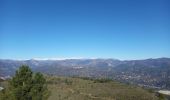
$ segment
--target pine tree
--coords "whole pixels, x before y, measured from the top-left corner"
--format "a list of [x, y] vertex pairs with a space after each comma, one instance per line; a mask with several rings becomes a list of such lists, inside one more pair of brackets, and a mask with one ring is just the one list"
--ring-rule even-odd
[[6, 95], [7, 95], [9, 99], [7, 100], [45, 100], [47, 99], [47, 95], [48, 91], [46, 85], [46, 81], [44, 77], [41, 73], [37, 73], [33, 74], [33, 73], [29, 67], [30, 66], [23, 65], [18, 69], [20, 70], [17, 70], [15, 75], [11, 80], [9, 83], [9, 89], [7, 93], [6, 91]]
[[27, 66], [24, 65], [20, 67], [19, 70], [16, 71], [16, 75], [14, 76], [10, 82], [10, 83], [12, 94], [14, 98], [14, 99], [19, 100], [31, 100], [31, 95], [29, 93], [31, 89], [33, 84], [32, 83], [32, 73], [31, 69]]
[[45, 94], [46, 86], [44, 86], [45, 82], [46, 82], [45, 79], [41, 73], [36, 73], [33, 80], [33, 84], [34, 84], [31, 90], [32, 100], [42, 100], [43, 98], [44, 92]]

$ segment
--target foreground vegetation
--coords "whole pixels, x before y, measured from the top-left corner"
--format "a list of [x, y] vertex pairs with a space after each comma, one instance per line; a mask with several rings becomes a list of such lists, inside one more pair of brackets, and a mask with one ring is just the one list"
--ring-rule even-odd
[[148, 92], [148, 91], [141, 88], [127, 85], [121, 83], [103, 79], [99, 79], [95, 80], [96, 79], [81, 78], [77, 78], [59, 77], [48, 77], [47, 80], [48, 84], [48, 88], [51, 92], [51, 94], [48, 100], [159, 100], [157, 96], [153, 93]]
[[0, 100], [47, 100], [48, 96], [48, 92], [46, 84], [46, 80], [43, 75], [44, 74], [38, 73], [33, 74], [33, 73], [29, 67], [24, 65], [17, 70], [15, 75], [11, 80], [7, 80], [9, 81], [3, 83], [5, 87], [5, 88], [0, 94]]

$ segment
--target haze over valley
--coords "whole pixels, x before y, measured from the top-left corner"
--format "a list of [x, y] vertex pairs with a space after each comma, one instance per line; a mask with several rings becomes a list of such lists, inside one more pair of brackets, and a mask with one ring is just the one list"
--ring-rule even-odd
[[104, 78], [108, 79], [117, 80], [121, 82], [139, 85], [139, 86], [152, 88], [157, 89], [170, 89], [170, 58], [159, 58], [155, 59], [135, 60], [127, 60], [107, 59], [76, 59], [56, 60], [37, 60], [33, 59], [29, 60], [0, 60], [0, 76], [3, 77], [13, 76], [18, 67], [22, 65], [27, 65], [29, 66], [35, 71], [41, 72], [45, 74], [56, 76], [60, 76], [79, 77], [100, 78]]

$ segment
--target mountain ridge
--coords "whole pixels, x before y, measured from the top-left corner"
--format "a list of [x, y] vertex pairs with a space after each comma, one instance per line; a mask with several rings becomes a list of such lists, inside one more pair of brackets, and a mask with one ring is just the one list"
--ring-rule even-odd
[[124, 59], [110, 58], [37, 58], [23, 59], [14, 59], [4, 58], [0, 58], [0, 60], [6, 60], [21, 61], [32, 60], [45, 61], [43, 60], [47, 61], [51, 60], [49, 61], [54, 61], [58, 60], [56, 61], [67, 60], [94, 60], [99, 59], [106, 60], [110, 60], [108, 59], [112, 60], [127, 61], [131, 61], [146, 60], [161, 59], [170, 59], [170, 57], [155, 57], [157, 58], [152, 58], [138, 59]]
[[56, 60], [37, 60], [33, 59], [27, 60], [0, 60], [0, 76], [4, 77], [5, 76], [12, 76], [18, 68], [20, 66], [24, 64], [30, 66], [34, 71], [43, 72], [43, 73], [58, 76], [76, 76], [83, 77], [104, 78], [109, 78], [111, 79], [129, 83], [134, 84], [156, 88], [170, 89], [170, 78], [170, 58], [158, 58], [156, 59], [135, 60], [127, 60], [107, 59], [76, 59]]

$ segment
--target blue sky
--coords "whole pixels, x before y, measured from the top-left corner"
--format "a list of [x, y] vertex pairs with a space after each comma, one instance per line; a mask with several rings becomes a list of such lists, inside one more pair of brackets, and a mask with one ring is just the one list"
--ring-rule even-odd
[[169, 0], [1, 0], [0, 3], [0, 59], [20, 59], [43, 58], [105, 58], [128, 59], [143, 59], [147, 58], [170, 57], [170, 4]]

